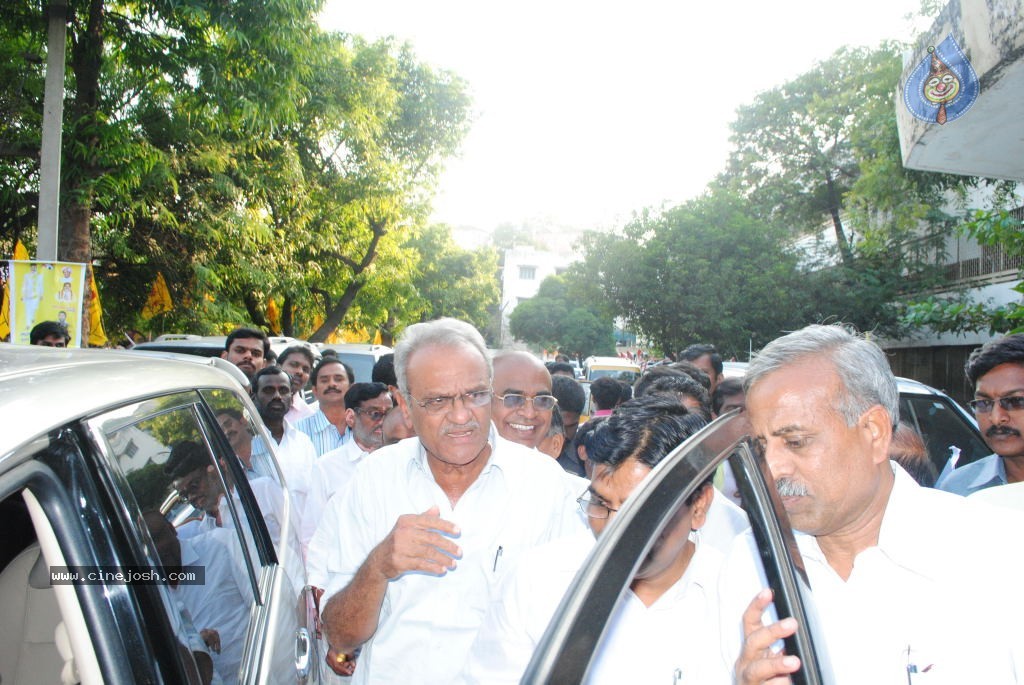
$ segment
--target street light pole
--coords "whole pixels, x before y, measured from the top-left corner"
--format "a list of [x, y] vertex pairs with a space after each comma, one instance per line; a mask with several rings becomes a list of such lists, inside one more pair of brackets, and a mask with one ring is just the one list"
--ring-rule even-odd
[[51, 0], [48, 9], [48, 42], [44, 97], [40, 167], [40, 176], [37, 253], [35, 259], [43, 261], [56, 261], [58, 254], [58, 232], [63, 111], [67, 9], [67, 0]]

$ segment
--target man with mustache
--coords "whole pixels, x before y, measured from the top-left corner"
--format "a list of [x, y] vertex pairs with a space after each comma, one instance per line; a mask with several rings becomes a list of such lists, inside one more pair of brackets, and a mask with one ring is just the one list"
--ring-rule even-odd
[[[313, 445], [308, 436], [293, 427], [285, 418], [291, 404], [291, 380], [288, 374], [279, 367], [271, 366], [258, 371], [253, 381], [252, 398], [267, 429], [275, 443], [273, 450], [285, 479], [285, 484], [292, 497], [296, 511], [301, 515], [305, 508], [305, 503], [312, 486], [314, 464], [316, 455]], [[257, 436], [253, 441], [251, 453], [255, 456], [269, 452], [261, 436]]]
[[[829, 658], [823, 662], [837, 685], [926, 683], [1019, 683], [1024, 675], [1024, 637], [1020, 625], [1024, 596], [1011, 591], [1024, 564], [1024, 548], [1015, 541], [1024, 521], [1016, 512], [1003, 511], [918, 485], [889, 455], [893, 429], [899, 418], [899, 391], [885, 355], [875, 344], [839, 326], [815, 325], [796, 331], [767, 345], [751, 362], [744, 383], [751, 436], [760, 445], [794, 532], [812, 593], [818, 629]], [[770, 590], [756, 590], [765, 585], [751, 533], [736, 538], [721, 579], [723, 648], [738, 683], [783, 683], [802, 666], [798, 657], [773, 649], [773, 643], [796, 632], [796, 619], [774, 620]]]
[[333, 355], [325, 355], [313, 369], [310, 377], [318, 408], [314, 414], [302, 420], [295, 426], [312, 440], [317, 457], [338, 448], [350, 438], [346, 416], [345, 395], [351, 384], [355, 382], [353, 370]]
[[975, 388], [974, 400], [970, 402], [984, 440], [994, 453], [980, 460], [943, 473], [936, 484], [937, 488], [965, 496], [977, 491], [995, 486], [1024, 481], [1024, 363], [1024, 334], [1014, 334], [989, 342], [972, 353], [965, 366], [965, 374]]
[[526, 550], [584, 527], [562, 469], [548, 456], [500, 437], [492, 424], [492, 364], [482, 337], [471, 325], [448, 318], [407, 327], [395, 349], [395, 369], [399, 388], [398, 405], [418, 436], [380, 449], [357, 466], [349, 485], [328, 503], [321, 526], [331, 526], [342, 533], [326, 553], [326, 587], [321, 604], [324, 630], [337, 660], [347, 661], [361, 647], [354, 683], [436, 684], [453, 682], [467, 656], [489, 600], [500, 580]]

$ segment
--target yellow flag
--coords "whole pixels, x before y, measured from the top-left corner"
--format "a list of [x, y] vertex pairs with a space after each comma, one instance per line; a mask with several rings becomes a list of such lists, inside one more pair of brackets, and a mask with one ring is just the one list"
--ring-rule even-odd
[[268, 297], [266, 308], [266, 315], [273, 331], [281, 331], [281, 317], [279, 309], [273, 297]]
[[[8, 338], [10, 334], [10, 304], [9, 300], [10, 280], [10, 275], [8, 275], [8, 282], [3, 284], [4, 289], [3, 294], [2, 304], [0, 304], [0, 340]], [[17, 239], [13, 254], [12, 259], [16, 261], [29, 261], [29, 256], [26, 249], [19, 239]]]
[[101, 347], [107, 343], [107, 337], [104, 331], [102, 321], [102, 309], [91, 263], [87, 268], [88, 292], [86, 306], [89, 325], [87, 342], [88, 346]]
[[148, 320], [159, 314], [173, 310], [173, 304], [164, 278], [161, 272], [158, 272], [141, 315], [144, 320]]

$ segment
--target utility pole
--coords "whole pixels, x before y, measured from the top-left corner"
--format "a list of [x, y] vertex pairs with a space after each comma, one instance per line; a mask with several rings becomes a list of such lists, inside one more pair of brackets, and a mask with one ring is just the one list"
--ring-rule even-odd
[[67, 0], [51, 0], [48, 9], [48, 42], [44, 97], [40, 167], [40, 179], [37, 254], [36, 259], [42, 261], [56, 261], [58, 256], [58, 233], [62, 136], [67, 8]]

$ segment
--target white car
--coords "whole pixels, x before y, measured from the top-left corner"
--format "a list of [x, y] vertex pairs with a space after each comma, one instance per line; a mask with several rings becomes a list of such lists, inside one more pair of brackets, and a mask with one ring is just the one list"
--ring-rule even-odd
[[[316, 652], [314, 604], [304, 580], [290, 503], [273, 452], [242, 448], [267, 439], [233, 366], [219, 359], [177, 360], [110, 350], [63, 350], [0, 344], [0, 409], [6, 420], [0, 435], [0, 503], [4, 525], [0, 573], [0, 683], [208, 683], [215, 673], [225, 683], [319, 683], [320, 657]], [[241, 430], [222, 431], [218, 418], [239, 416]]]

